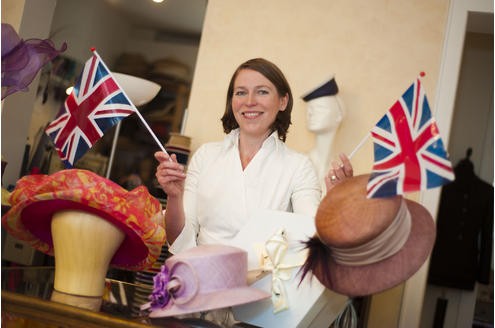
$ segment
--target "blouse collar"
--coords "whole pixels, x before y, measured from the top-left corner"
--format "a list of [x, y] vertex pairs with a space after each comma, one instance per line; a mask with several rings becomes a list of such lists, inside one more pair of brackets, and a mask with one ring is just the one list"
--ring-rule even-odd
[[[225, 148], [234, 147], [238, 148], [240, 131], [238, 127], [237, 129], [232, 130], [227, 136], [224, 141], [224, 146]], [[278, 132], [274, 130], [265, 140], [261, 148], [276, 147], [276, 149], [278, 149], [279, 141], [281, 142], [278, 137]]]

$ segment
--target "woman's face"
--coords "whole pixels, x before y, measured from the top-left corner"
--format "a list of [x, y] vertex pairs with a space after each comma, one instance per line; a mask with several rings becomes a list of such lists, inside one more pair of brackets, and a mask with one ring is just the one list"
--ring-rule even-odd
[[336, 130], [340, 124], [343, 118], [342, 110], [336, 97], [332, 96], [326, 96], [313, 99], [307, 102], [307, 127], [311, 132], [318, 133], [330, 132]]
[[263, 75], [256, 71], [248, 69], [243, 69], [238, 74], [234, 82], [232, 101], [232, 108], [234, 116], [240, 128], [241, 132], [250, 134], [254, 136], [260, 136], [267, 135], [279, 111], [285, 111], [288, 100], [288, 95], [280, 96], [274, 84]]

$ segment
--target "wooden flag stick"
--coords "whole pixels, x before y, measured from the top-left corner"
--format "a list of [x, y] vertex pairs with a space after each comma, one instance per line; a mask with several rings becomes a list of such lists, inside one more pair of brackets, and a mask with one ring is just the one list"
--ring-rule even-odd
[[129, 102], [130, 103], [140, 119], [162, 151], [168, 155], [168, 154], [164, 147], [159, 140], [146, 121], [136, 107], [129, 98], [126, 93], [124, 89], [120, 86], [118, 82], [112, 74], [108, 67], [106, 65], [97, 52], [95, 48], [91, 48], [91, 50], [100, 60], [102, 64], [112, 77], [116, 83], [119, 88], [120, 89], [121, 89], [124, 95]]

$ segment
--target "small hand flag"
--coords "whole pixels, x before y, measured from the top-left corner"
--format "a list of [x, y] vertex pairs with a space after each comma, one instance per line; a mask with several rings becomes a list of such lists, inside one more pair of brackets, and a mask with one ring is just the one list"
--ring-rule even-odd
[[454, 180], [454, 175], [451, 162], [449, 160], [436, 123], [431, 113], [426, 95], [419, 77], [394, 104], [389, 110], [379, 121], [371, 131], [371, 135], [374, 143], [374, 162], [371, 175], [367, 185], [367, 197], [371, 198], [392, 196], [409, 192], [424, 190], [440, 186]]
[[60, 157], [67, 168], [72, 167], [76, 161], [80, 158], [102, 137], [106, 130], [117, 124], [121, 120], [137, 111], [124, 92], [119, 86], [99, 56], [95, 52], [92, 57], [86, 62], [83, 70], [72, 92], [67, 98], [55, 120], [46, 127], [45, 132], [51, 138]]

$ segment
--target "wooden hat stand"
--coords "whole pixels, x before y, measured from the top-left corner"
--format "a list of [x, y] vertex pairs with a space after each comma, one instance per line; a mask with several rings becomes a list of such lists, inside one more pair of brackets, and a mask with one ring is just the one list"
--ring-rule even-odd
[[125, 233], [106, 220], [91, 213], [75, 210], [64, 210], [54, 214], [51, 225], [55, 260], [55, 274], [54, 289], [50, 300], [94, 311], [100, 311], [105, 285], [105, 278], [112, 258], [124, 239]]

